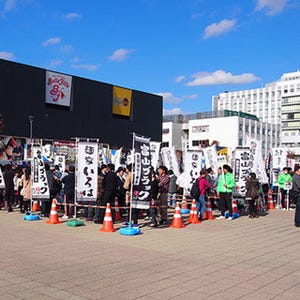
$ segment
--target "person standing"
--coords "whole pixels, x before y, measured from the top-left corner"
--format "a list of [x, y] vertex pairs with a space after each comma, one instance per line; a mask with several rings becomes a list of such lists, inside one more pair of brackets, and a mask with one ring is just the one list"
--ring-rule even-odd
[[198, 183], [199, 187], [200, 195], [196, 202], [196, 206], [198, 218], [202, 221], [204, 218], [204, 213], [206, 209], [205, 200], [206, 195], [211, 186], [207, 180], [206, 178], [207, 176], [207, 172], [206, 170], [202, 170], [200, 171], [200, 175], [198, 178]]
[[[108, 171], [107, 166], [106, 164], [102, 164], [99, 170], [98, 169], [97, 186], [97, 197], [96, 206], [104, 206], [103, 199], [104, 191], [103, 184], [103, 180], [106, 175], [107, 171]], [[102, 219], [102, 223], [100, 221], [100, 213], [103, 208], [101, 208], [97, 207], [95, 210], [95, 214], [94, 221], [95, 224], [102, 224], [103, 223], [103, 221]]]
[[228, 165], [224, 165], [223, 168], [223, 174], [220, 174], [218, 181], [217, 191], [220, 203], [221, 215], [216, 219], [224, 219], [225, 217], [225, 212], [227, 208], [229, 211], [229, 215], [228, 220], [232, 220], [232, 192], [235, 186], [235, 182], [231, 167]]
[[23, 202], [24, 206], [23, 211], [27, 214], [29, 214], [30, 204], [32, 193], [32, 184], [31, 173], [31, 169], [30, 167], [26, 167], [24, 170], [24, 173], [21, 178], [22, 179], [23, 195]]
[[75, 168], [74, 166], [70, 166], [69, 169], [69, 174], [62, 179], [62, 183], [64, 184], [64, 195], [67, 207], [67, 215], [63, 217], [66, 218], [72, 217], [74, 216], [74, 212], [75, 192]]
[[299, 165], [295, 167], [294, 172], [292, 183], [292, 189], [296, 192], [298, 193], [296, 199], [296, 203], [295, 216], [294, 221], [295, 221], [294, 225], [297, 227], [300, 227], [300, 167]]
[[248, 199], [249, 209], [249, 218], [257, 218], [259, 217], [255, 208], [255, 202], [258, 198], [259, 194], [259, 183], [256, 177], [256, 174], [254, 173], [250, 173], [249, 176], [246, 181], [246, 198]]
[[292, 179], [293, 179], [291, 175], [290, 175], [288, 171], [288, 167], [284, 167], [281, 174], [279, 176], [277, 181], [278, 181], [280, 189], [281, 197], [281, 208], [283, 209], [287, 209], [285, 201], [287, 193], [287, 191], [285, 188], [285, 184], [288, 183], [292, 183]]
[[167, 223], [167, 212], [168, 198], [169, 184], [170, 180], [168, 174], [167, 175], [168, 169], [164, 166], [160, 166], [158, 169], [158, 175], [159, 173], [158, 182], [159, 191], [158, 198], [158, 205], [160, 206], [159, 210], [161, 218], [160, 223], [162, 225], [166, 225]]
[[158, 183], [158, 179], [157, 181], [156, 175], [154, 171], [152, 171], [151, 178], [151, 206], [150, 208], [151, 222], [149, 226], [152, 227], [157, 227], [157, 210], [158, 212], [157, 205], [157, 200], [159, 188]]
[[9, 164], [7, 165], [6, 165], [4, 174], [3, 175], [4, 180], [5, 184], [5, 200], [7, 204], [7, 212], [11, 212], [13, 211], [12, 206], [14, 202], [15, 197], [14, 186], [14, 181], [15, 173], [12, 169], [11, 165]]
[[174, 207], [175, 207], [176, 202], [177, 198], [177, 187], [176, 180], [177, 182], [177, 177], [174, 173], [173, 170], [169, 170], [168, 173], [170, 182], [169, 180], [168, 200], [169, 198], [168, 204], [169, 206]]

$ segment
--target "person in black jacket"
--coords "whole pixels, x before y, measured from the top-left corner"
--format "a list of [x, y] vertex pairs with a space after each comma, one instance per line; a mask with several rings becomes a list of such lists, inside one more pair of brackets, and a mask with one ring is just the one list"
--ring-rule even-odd
[[249, 218], [257, 218], [259, 217], [255, 208], [255, 201], [258, 199], [259, 195], [259, 183], [256, 177], [256, 175], [255, 173], [251, 173], [250, 172], [249, 177], [246, 182], [246, 198], [248, 199], [249, 209]]
[[292, 184], [292, 188], [297, 194], [298, 192], [296, 199], [295, 219], [295, 223], [293, 224], [297, 227], [300, 227], [300, 167], [299, 165], [295, 167], [294, 172]]
[[158, 205], [158, 201], [157, 200], [159, 191], [158, 180], [154, 171], [152, 172], [151, 183], [151, 199], [152, 199], [150, 204], [151, 208], [150, 207], [151, 222], [149, 226], [152, 227], [157, 227], [157, 214], [158, 210], [156, 206]]
[[75, 168], [74, 166], [70, 166], [69, 169], [69, 174], [62, 179], [62, 183], [64, 184], [64, 190], [65, 200], [67, 204], [71, 204], [67, 207], [67, 211], [68, 213], [67, 217], [73, 217], [74, 215], [74, 207], [72, 204], [74, 204], [75, 198]]
[[6, 165], [4, 174], [3, 174], [5, 185], [5, 200], [7, 204], [8, 210], [6, 211], [11, 212], [13, 211], [12, 207], [14, 200], [15, 195], [14, 194], [14, 179], [15, 173], [12, 169], [11, 165], [9, 164], [7, 165]]
[[[114, 207], [114, 201], [117, 194], [117, 176], [114, 171], [114, 164], [108, 164], [107, 167], [107, 173], [104, 177], [102, 182], [104, 191], [103, 197], [100, 201], [100, 205], [102, 206], [106, 206], [108, 202], [112, 206], [110, 207]], [[104, 219], [105, 213], [105, 208], [101, 208], [100, 210], [99, 221], [98, 223], [102, 224]], [[112, 210], [112, 218], [114, 221], [115, 213], [114, 209], [112, 209]]]

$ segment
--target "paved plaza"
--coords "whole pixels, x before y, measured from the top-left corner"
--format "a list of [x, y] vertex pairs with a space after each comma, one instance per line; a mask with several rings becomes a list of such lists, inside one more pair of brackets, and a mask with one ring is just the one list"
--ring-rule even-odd
[[[141, 236], [123, 236], [117, 231], [113, 233], [98, 232], [101, 226], [90, 222], [81, 227], [69, 227], [64, 223], [56, 225], [45, 224], [45, 220], [33, 221], [23, 221], [22, 215], [18, 212], [8, 213], [2, 210], [0, 214], [1, 241], [0, 272], [0, 299], [151, 299], [300, 299], [300, 228], [293, 226], [294, 211], [272, 211], [257, 219], [250, 219], [245, 215], [233, 221], [221, 220], [204, 221], [200, 224], [194, 224], [181, 229], [173, 229], [168, 227], [154, 228], [148, 227], [146, 221], [142, 221]], [[119, 229], [123, 223], [116, 223], [115, 228]]]

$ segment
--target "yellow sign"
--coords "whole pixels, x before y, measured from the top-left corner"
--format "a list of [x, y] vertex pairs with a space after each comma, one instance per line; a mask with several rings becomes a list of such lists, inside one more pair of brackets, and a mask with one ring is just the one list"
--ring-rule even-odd
[[224, 148], [223, 148], [217, 151], [218, 155], [225, 155], [228, 160], [228, 148], [226, 147]]
[[132, 90], [114, 86], [113, 89], [113, 98], [112, 113], [115, 114], [130, 117], [131, 107]]

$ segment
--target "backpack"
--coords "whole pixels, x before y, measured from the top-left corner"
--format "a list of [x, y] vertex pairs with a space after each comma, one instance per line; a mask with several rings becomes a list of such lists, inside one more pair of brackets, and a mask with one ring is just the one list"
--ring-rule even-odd
[[198, 199], [200, 196], [199, 182], [197, 178], [192, 185], [190, 192], [191, 197], [195, 199]]

